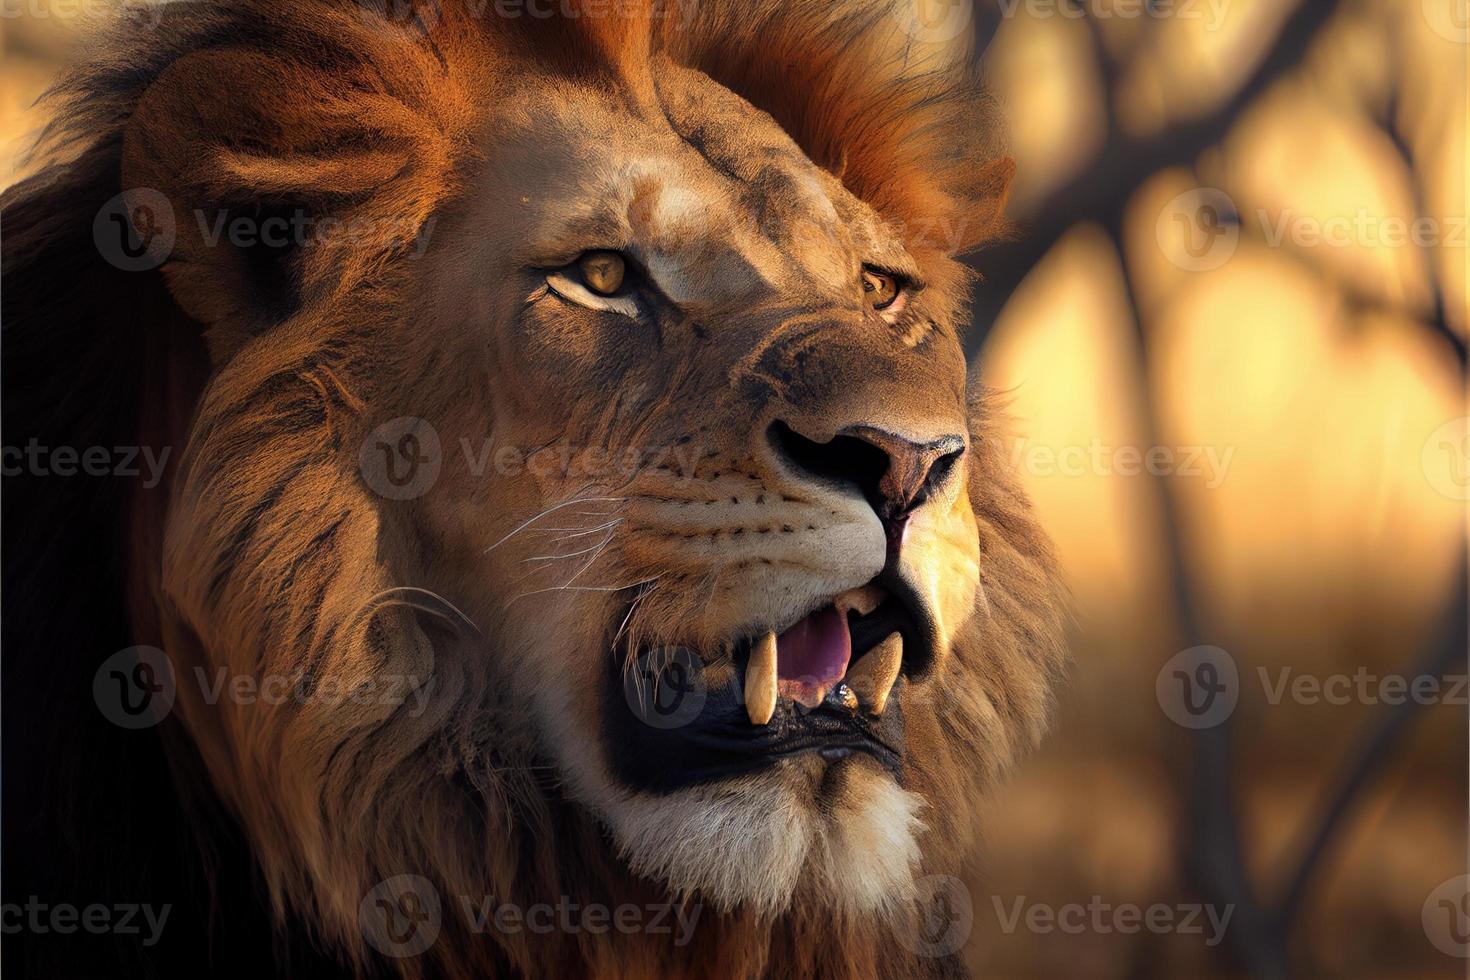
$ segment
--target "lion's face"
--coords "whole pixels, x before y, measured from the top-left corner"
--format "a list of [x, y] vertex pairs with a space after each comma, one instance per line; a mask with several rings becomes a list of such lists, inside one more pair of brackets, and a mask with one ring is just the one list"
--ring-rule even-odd
[[[324, 909], [345, 943], [363, 891], [388, 874], [419, 873], [459, 888], [529, 888], [505, 835], [541, 827], [563, 796], [606, 831], [620, 867], [725, 909], [780, 914], [801, 894], [804, 906], [860, 915], [903, 903], [919, 866], [959, 860], [973, 795], [1039, 732], [1058, 632], [1047, 549], [993, 444], [983, 401], [969, 396], [958, 328], [968, 278], [949, 254], [974, 237], [962, 213], [916, 224], [891, 209], [977, 200], [992, 223], [1010, 166], [970, 168], [951, 193], [921, 170], [931, 132], [886, 118], [896, 82], [844, 76], [880, 117], [844, 116], [862, 139], [814, 164], [815, 116], [803, 141], [712, 76], [645, 53], [645, 84], [620, 88], [532, 65], [488, 79], [479, 28], [439, 22], [436, 48], [357, 37], [382, 64], [348, 80], [368, 93], [359, 109], [341, 98], [340, 68], [302, 75], [312, 109], [284, 124], [282, 104], [199, 98], [218, 75], [276, 77], [275, 55], [201, 52], [169, 70], [144, 99], [128, 133], [124, 172], [188, 204], [246, 177], [299, 198], [431, 228], [427, 249], [305, 253], [284, 280], [185, 236], [166, 272], [176, 300], [208, 327], [213, 368], [196, 402], [164, 524], [160, 605], [171, 656], [202, 665], [364, 683], [410, 677], [428, 705], [303, 702], [269, 714], [180, 694], [180, 711], [220, 790], [241, 815], [273, 886]], [[370, 461], [428, 454], [432, 479], [386, 488]], [[308, 163], [327, 146], [348, 147], [349, 163]], [[787, 37], [798, 59], [803, 40], [773, 20], [760, 38]], [[921, 76], [914, 104], [940, 103]], [[290, 302], [259, 289], [290, 281]], [[201, 158], [219, 169], [181, 178]]]
[[724, 901], [780, 909], [803, 873], [825, 875], [838, 902], [867, 908], [903, 893], [922, 802], [901, 788], [907, 757], [925, 750], [906, 735], [905, 717], [924, 710], [924, 688], [943, 676], [950, 639], [976, 607], [979, 542], [967, 491], [966, 368], [942, 286], [931, 284], [897, 231], [810, 161], [771, 119], [697, 73], [665, 67], [656, 77], [667, 118], [631, 119], [617, 100], [581, 92], [541, 95], [537, 104], [566, 108], [510, 122], [495, 133], [495, 158], [473, 179], [444, 257], [422, 282], [440, 394], [416, 386], [392, 413], [456, 418], [444, 441], [477, 435], [490, 463], [478, 473], [450, 462], [418, 516], [426, 554], [462, 556], [439, 588], [495, 624], [497, 673], [533, 706], [538, 740], [579, 799], [604, 819], [633, 867]]

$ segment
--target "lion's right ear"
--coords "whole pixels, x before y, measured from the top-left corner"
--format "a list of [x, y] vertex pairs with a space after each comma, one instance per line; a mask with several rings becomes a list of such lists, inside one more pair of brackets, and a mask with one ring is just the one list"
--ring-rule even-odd
[[468, 112], [444, 66], [427, 47], [411, 44], [387, 44], [364, 31], [355, 63], [313, 64], [299, 52], [281, 56], [240, 48], [205, 49], [183, 56], [159, 74], [138, 103], [123, 133], [122, 173], [124, 190], [153, 189], [168, 201], [175, 243], [162, 269], [173, 297], [186, 313], [208, 326], [211, 351], [217, 362], [255, 333], [302, 307], [339, 297], [399, 251], [409, 249], [450, 189], [452, 164]]

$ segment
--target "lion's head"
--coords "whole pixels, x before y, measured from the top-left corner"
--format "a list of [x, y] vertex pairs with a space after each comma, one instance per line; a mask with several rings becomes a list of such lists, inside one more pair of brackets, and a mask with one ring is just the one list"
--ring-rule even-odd
[[[761, 952], [725, 953], [730, 969], [760, 971], [783, 935], [791, 971], [868, 967], [907, 952], [861, 927], [908, 903], [920, 875], [957, 872], [969, 850], [974, 796], [1039, 732], [1060, 633], [1047, 548], [994, 443], [994, 408], [969, 384], [960, 337], [970, 276], [953, 256], [997, 234], [1011, 163], [996, 152], [994, 115], [961, 44], [934, 43], [905, 20], [908, 3], [563, 4], [518, 11], [449, 2], [391, 9], [321, 0], [306, 4], [171, 5], [156, 33], [78, 82], [77, 92], [108, 92], [122, 189], [157, 194], [175, 220], [163, 275], [179, 316], [153, 340], [145, 427], [177, 447], [167, 491], [134, 504], [134, 624], [168, 653], [178, 680], [176, 716], [247, 837], [277, 903], [352, 957], [368, 956], [358, 918], [365, 893], [393, 875], [422, 875], [441, 895], [605, 896], [651, 890], [707, 904], [710, 935], [765, 937]], [[405, 966], [551, 968], [522, 936], [476, 937], [452, 920], [435, 950]], [[236, 700], [193, 681], [225, 673], [384, 696]], [[75, 128], [97, 127], [105, 109], [77, 106]]]

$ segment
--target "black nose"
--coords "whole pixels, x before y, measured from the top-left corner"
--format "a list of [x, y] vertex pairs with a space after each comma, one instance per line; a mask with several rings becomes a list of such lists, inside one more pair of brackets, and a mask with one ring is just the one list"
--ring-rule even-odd
[[825, 442], [812, 441], [781, 420], [773, 423], [767, 434], [779, 458], [796, 474], [825, 482], [857, 487], [886, 526], [899, 524], [947, 482], [967, 447], [960, 435], [947, 435], [923, 442], [871, 425], [853, 425], [840, 430], [836, 436]]

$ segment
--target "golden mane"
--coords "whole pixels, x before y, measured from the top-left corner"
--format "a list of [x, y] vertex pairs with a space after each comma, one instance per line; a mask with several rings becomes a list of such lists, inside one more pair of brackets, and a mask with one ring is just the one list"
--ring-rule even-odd
[[[39, 172], [0, 197], [4, 215], [5, 418], [10, 433], [59, 445], [190, 446], [156, 493], [115, 485], [7, 487], [6, 687], [35, 692], [36, 712], [7, 719], [7, 742], [36, 739], [37, 758], [69, 760], [67, 777], [47, 785], [34, 822], [7, 813], [7, 840], [45, 840], [9, 876], [45, 893], [127, 897], [152, 882], [166, 895], [198, 895], [151, 967], [196, 972], [435, 976], [949, 976], [961, 967], [952, 956], [918, 957], [888, 936], [800, 905], [782, 917], [712, 913], [696, 941], [675, 951], [628, 935], [485, 938], [448, 914], [437, 946], [422, 958], [384, 960], [357, 923], [362, 896], [406, 861], [431, 873], [446, 895], [480, 891], [527, 903], [543, 895], [641, 905], [667, 896], [621, 866], [600, 825], [567, 798], [502, 692], [484, 692], [483, 665], [449, 666], [455, 635], [416, 602], [384, 601], [383, 556], [414, 552], [396, 519], [362, 505], [366, 492], [330, 453], [351, 451], [367, 398], [432, 384], [433, 354], [372, 345], [366, 327], [404, 316], [415, 237], [455, 203], [484, 157], [487, 105], [509, 112], [528, 73], [626, 95], [629, 115], [658, 111], [656, 68], [665, 61], [700, 72], [772, 117], [808, 156], [894, 227], [959, 305], [967, 276], [948, 257], [1004, 233], [1003, 207], [1013, 165], [1000, 151], [996, 110], [967, 54], [915, 41], [883, 2], [563, 4], [559, 17], [498, 17], [491, 1], [166, 3], [152, 25], [122, 24], [50, 97], [55, 119], [38, 144]], [[974, 849], [966, 804], [1041, 735], [1061, 651], [1062, 622], [1051, 551], [1001, 453], [996, 405], [978, 389], [971, 397], [970, 499], [979, 531], [986, 610], [954, 638], [954, 670], [966, 680], [917, 735], [934, 749], [907, 787], [932, 801], [924, 869], [965, 868]], [[201, 715], [123, 740], [84, 696], [101, 659], [136, 642], [162, 646], [184, 667], [208, 663], [203, 609], [215, 634], [258, 639], [278, 671], [315, 676], [332, 650], [358, 672], [385, 665], [438, 677], [434, 706], [422, 718], [343, 712], [329, 730], [240, 729]], [[180, 217], [170, 262], [158, 273], [124, 272], [99, 256], [92, 223], [112, 197], [138, 187], [161, 192]], [[218, 248], [189, 214], [226, 210], [252, 214], [332, 213], [367, 230], [361, 235], [320, 235], [310, 248]], [[209, 777], [234, 754], [319, 753], [320, 782], [285, 800], [246, 780], [212, 788]], [[117, 969], [112, 947], [78, 944], [55, 969]], [[7, 793], [44, 792], [34, 762], [7, 773]], [[182, 847], [187, 856], [144, 873], [154, 854]], [[87, 834], [101, 799], [114, 832]], [[267, 329], [280, 336], [269, 352], [250, 343]], [[232, 468], [212, 472], [193, 461], [212, 455]], [[125, 560], [97, 561], [113, 541]], [[48, 970], [51, 948], [27, 956]], [[59, 650], [55, 660], [15, 652]]]

